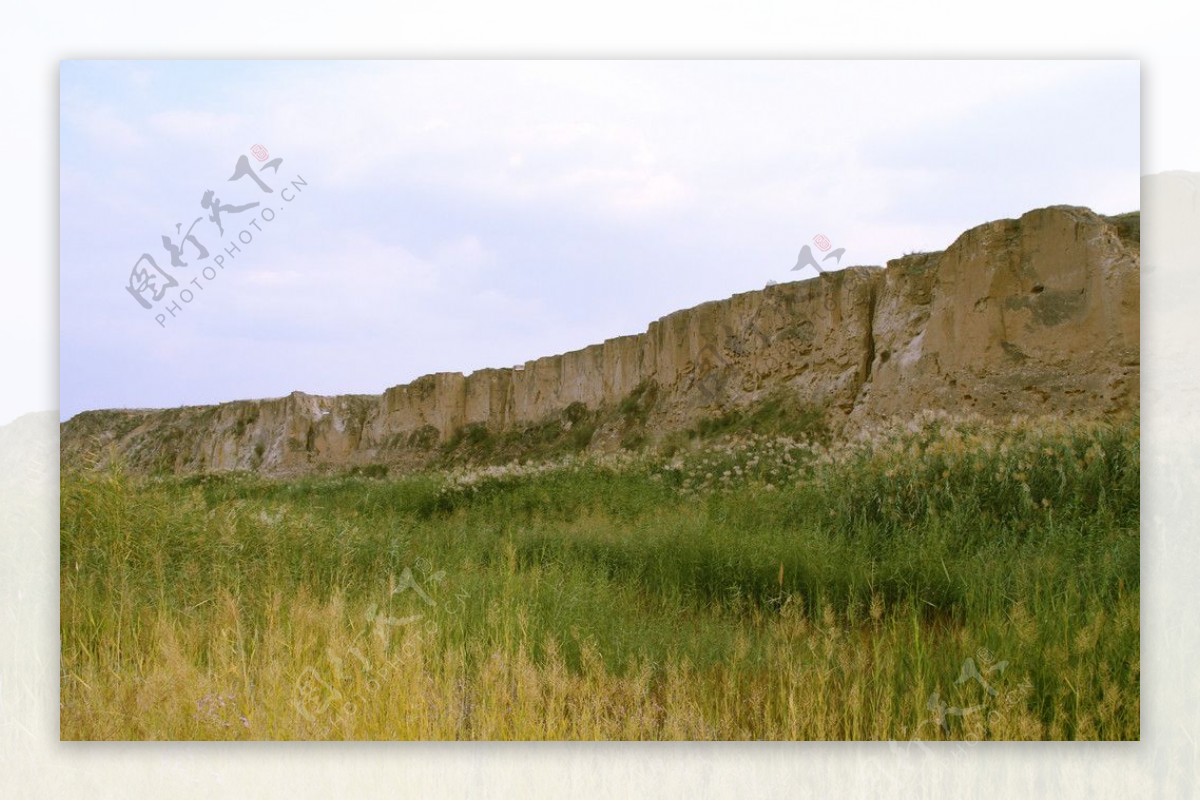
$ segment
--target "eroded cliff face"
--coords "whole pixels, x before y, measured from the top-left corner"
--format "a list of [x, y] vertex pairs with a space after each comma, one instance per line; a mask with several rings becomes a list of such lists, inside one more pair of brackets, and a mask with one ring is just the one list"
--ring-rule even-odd
[[937, 257], [888, 264], [875, 314], [873, 381], [859, 403], [863, 414], [899, 414], [924, 407], [977, 412], [990, 416], [1051, 411], [1066, 413], [1113, 413], [1138, 406], [1140, 255], [1132, 217], [1107, 220], [1082, 209], [1056, 207], [1027, 213], [1019, 220], [998, 221], [972, 229]]
[[[655, 399], [644, 426], [659, 435], [781, 391], [828, 412], [832, 426], [842, 431], [879, 419], [935, 409], [1004, 418], [1015, 414], [1112, 415], [1138, 408], [1140, 260], [1137, 213], [1108, 219], [1082, 208], [1058, 206], [972, 228], [943, 252], [911, 255], [889, 262], [887, 268], [854, 267], [808, 280], [777, 285], [679, 311], [653, 322], [644, 334], [620, 337], [574, 352], [532, 360], [521, 367], [429, 375], [374, 396], [315, 396], [296, 392], [284, 398], [175, 409], [84, 412], [62, 425], [63, 461], [101, 462], [119, 456], [133, 469], [183, 472], [239, 469], [284, 474], [380, 463], [414, 467], [428, 459], [434, 448], [473, 424], [500, 433], [559, 415], [575, 403], [595, 412], [614, 411], [632, 394], [653, 382]], [[612, 447], [613, 431], [601, 425], [591, 447]]]

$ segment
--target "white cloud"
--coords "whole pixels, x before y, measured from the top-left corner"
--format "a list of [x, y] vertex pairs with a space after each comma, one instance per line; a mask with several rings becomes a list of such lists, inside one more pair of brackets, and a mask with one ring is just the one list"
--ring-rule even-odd
[[457, 276], [459, 282], [476, 280], [497, 265], [497, 255], [490, 250], [473, 234], [468, 234], [444, 243], [434, 249], [431, 259], [434, 264], [438, 265], [440, 274], [444, 276]]
[[776, 218], [782, 208], [822, 207], [835, 217], [853, 213], [866, 201], [877, 208], [895, 200], [886, 170], [863, 168], [856, 154], [863, 143], [885, 136], [903, 138], [1036, 88], [1066, 81], [1086, 70], [1088, 65], [1066, 62], [898, 62], [710, 62], [661, 64], [629, 62], [400, 62], [338, 67], [313, 80], [259, 93], [262, 113], [305, 161], [339, 185], [367, 187], [393, 181], [461, 192], [495, 203], [550, 203], [586, 214], [622, 219], [700, 208], [729, 209]]
[[[1064, 90], [1083, 76], [1111, 76], [1113, 67], [1074, 63], [682, 62], [356, 62], [239, 68], [239, 80], [185, 108], [178, 104], [180, 76], [143, 64], [145, 104], [116, 111], [105, 96], [64, 103], [64, 122], [114, 156], [102, 164], [64, 155], [64, 235], [64, 320], [73, 314], [110, 327], [105, 315], [130, 315], [129, 298], [116, 298], [113, 309], [71, 309], [66, 282], [99, 264], [126, 265], [231, 168], [238, 150], [260, 141], [312, 184], [193, 307], [174, 326], [185, 351], [210, 340], [226, 343], [229, 398], [260, 393], [264, 378], [245, 383], [265, 359], [281, 392], [297, 388], [382, 388], [426, 371], [503, 365], [636, 331], [677, 308], [796, 277], [790, 270], [800, 245], [821, 232], [847, 251], [842, 264], [879, 264], [908, 250], [943, 248], [966, 227], [1056, 201], [1136, 206], [1137, 178], [1125, 164], [1136, 143], [1116, 136], [1111, 157], [1076, 111], [1081, 100]], [[1062, 104], [1059, 115], [1022, 115], [1035, 94]], [[1088, 159], [1066, 170], [1059, 157], [1089, 136]], [[129, 352], [136, 334], [111, 325], [112, 352]], [[1021, 126], [1023, 147], [1014, 151], [997, 119]], [[1136, 116], [1136, 92], [1102, 112]], [[105, 225], [110, 250], [100, 253], [87, 226]], [[164, 185], [162, 164], [170, 164], [170, 197], [145, 192]], [[141, 386], [114, 358], [113, 379]], [[67, 333], [98, 328], [64, 326], [64, 355], [75, 346]], [[200, 379], [179, 378], [181, 400]], [[81, 217], [95, 208], [111, 213], [97, 223]], [[181, 370], [161, 356], [158, 375]], [[332, 366], [327, 353], [354, 353]], [[1040, 138], [1058, 150], [1027, 146]]]
[[65, 120], [76, 130], [84, 134], [98, 148], [104, 150], [131, 151], [143, 147], [148, 141], [135, 125], [123, 118], [117, 111], [109, 106], [89, 105], [79, 106], [65, 106], [62, 111]]
[[250, 270], [244, 272], [243, 282], [251, 286], [274, 288], [298, 285], [305, 277], [300, 273], [293, 270]]
[[237, 114], [184, 109], [176, 109], [152, 114], [147, 119], [149, 128], [155, 132], [182, 140], [203, 141], [212, 138], [215, 134], [226, 138], [231, 131], [241, 130], [244, 126], [243, 118]]

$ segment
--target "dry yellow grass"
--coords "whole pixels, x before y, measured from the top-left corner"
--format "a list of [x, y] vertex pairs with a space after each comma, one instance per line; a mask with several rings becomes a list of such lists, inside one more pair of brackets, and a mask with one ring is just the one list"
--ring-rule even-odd
[[61, 735], [64, 739], [629, 739], [923, 740], [928, 739], [1135, 739], [1139, 731], [1139, 605], [1137, 541], [1137, 429], [982, 429], [933, 421], [906, 434], [839, 453], [775, 441], [718, 447], [666, 462], [493, 471], [437, 481], [342, 479], [276, 483], [243, 478], [190, 481], [133, 478], [119, 473], [63, 476]]
[[[634, 659], [619, 671], [609, 670], [594, 643], [583, 642], [579, 669], [569, 667], [556, 642], [532, 643], [525, 638], [521, 615], [493, 613], [491, 622], [502, 628], [498, 643], [451, 648], [421, 626], [372, 627], [369, 608], [349, 608], [342, 598], [275, 600], [262, 630], [248, 631], [234, 596], [224, 593], [211, 619], [187, 620], [161, 613], [141, 616], [143, 629], [134, 658], [118, 657], [119, 643], [63, 673], [61, 733], [65, 739], [284, 739], [679, 740], [781, 739], [785, 740], [1040, 739], [1063, 737], [1063, 730], [1046, 730], [1032, 701], [1030, 679], [1015, 668], [986, 675], [988, 654], [962, 628], [934, 634], [926, 646], [964, 653], [995, 693], [951, 673], [914, 678], [904, 644], [912, 635], [912, 620], [880, 616], [851, 628], [831, 615], [812, 622], [794, 608], [757, 626], [752, 634], [766, 644], [765, 658], [749, 659], [749, 642], [740, 642], [727, 663], [698, 670], [685, 659], [661, 666]], [[1136, 701], [1113, 682], [1077, 667], [1063, 675], [1069, 687], [1101, 680], [1103, 702], [1094, 709], [1074, 708], [1071, 694], [1057, 699], [1077, 738], [1112, 737], [1137, 718]], [[1062, 651], [1045, 657], [1083, 666], [1102, 628], [1136, 626], [1136, 604], [1129, 605], [1122, 620], [1093, 619]], [[909, 681], [909, 692], [894, 692]]]

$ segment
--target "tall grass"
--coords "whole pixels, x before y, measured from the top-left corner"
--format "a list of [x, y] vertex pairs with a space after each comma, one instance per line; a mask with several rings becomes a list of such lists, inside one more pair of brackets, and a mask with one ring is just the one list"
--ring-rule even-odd
[[1131, 739], [1139, 736], [1138, 424], [1070, 427], [1047, 420], [1003, 426], [927, 417], [908, 427], [833, 446], [750, 434], [659, 457], [622, 454], [376, 480], [359, 476], [283, 481], [236, 475], [148, 479], [120, 472], [64, 472], [62, 487], [61, 729], [64, 739], [324, 738], [625, 739]]

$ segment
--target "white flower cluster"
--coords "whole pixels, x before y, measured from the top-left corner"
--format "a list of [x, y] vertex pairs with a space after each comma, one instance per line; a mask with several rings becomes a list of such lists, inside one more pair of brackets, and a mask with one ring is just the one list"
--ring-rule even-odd
[[677, 456], [654, 470], [653, 475], [676, 484], [684, 495], [731, 488], [749, 483], [757, 484], [768, 492], [796, 481], [800, 474], [819, 452], [819, 446], [788, 437], [750, 434], [724, 439], [687, 454]]
[[[472, 492], [488, 484], [563, 472], [600, 471], [615, 473], [643, 472], [655, 481], [676, 488], [686, 496], [750, 486], [766, 491], [829, 480], [827, 470], [841, 466], [870, 464], [889, 478], [911, 471], [912, 465], [933, 463], [946, 472], [958, 466], [975, 471], [998, 471], [997, 480], [1024, 481], [1034, 453], [1046, 458], [1072, 458], [1064, 449], [1062, 437], [1081, 428], [1058, 417], [992, 421], [976, 416], [958, 416], [930, 410], [909, 417], [889, 419], [861, 429], [852, 436], [826, 445], [784, 436], [757, 434], [730, 435], [669, 457], [626, 451], [572, 455], [541, 462], [513, 462], [504, 465], [454, 468], [442, 474], [444, 493]], [[1077, 461], [1079, 470], [1096, 457], [1092, 451]]]
[[471, 492], [491, 483], [502, 483], [555, 473], [571, 473], [587, 470], [623, 473], [648, 468], [647, 456], [627, 451], [610, 453], [596, 453], [584, 455], [568, 455], [555, 459], [538, 462], [529, 461], [523, 462], [515, 461], [500, 465], [456, 467], [442, 473], [443, 486], [441, 492], [447, 494]]

